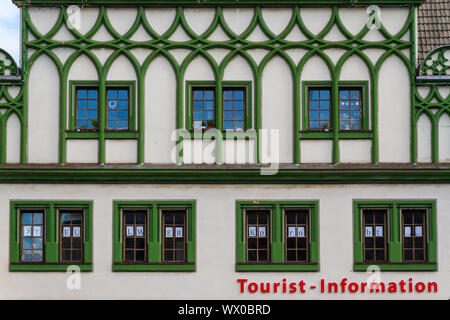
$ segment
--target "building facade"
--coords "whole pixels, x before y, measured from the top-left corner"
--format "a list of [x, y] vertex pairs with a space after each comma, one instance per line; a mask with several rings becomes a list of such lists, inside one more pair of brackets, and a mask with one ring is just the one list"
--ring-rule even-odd
[[[448, 298], [450, 294], [450, 142], [450, 48], [446, 30], [436, 30], [438, 36], [431, 37], [433, 22], [424, 13], [439, 10], [448, 22], [449, 2], [346, 0], [323, 1], [293, 0], [278, 1], [66, 0], [13, 0], [21, 10], [22, 52], [20, 68], [7, 52], [0, 51], [0, 206], [4, 223], [0, 227], [0, 298], [232, 299], [263, 298], [275, 299], [326, 298]], [[370, 279], [386, 284], [386, 293], [342, 292], [320, 292], [321, 281], [341, 283], [342, 279], [359, 284]], [[297, 283], [303, 279], [309, 290], [264, 293], [247, 283]], [[414, 283], [412, 292], [388, 291], [389, 283]], [[70, 288], [68, 270], [81, 270], [80, 288]], [[433, 38], [433, 49], [423, 51]]]

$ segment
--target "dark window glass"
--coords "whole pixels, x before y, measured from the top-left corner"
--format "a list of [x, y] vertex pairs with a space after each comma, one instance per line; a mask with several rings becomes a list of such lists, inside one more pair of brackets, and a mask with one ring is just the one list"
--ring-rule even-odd
[[32, 210], [28, 210], [24, 211], [21, 211], [21, 262], [43, 262], [44, 238], [44, 211]]
[[330, 114], [331, 106], [331, 88], [309, 88], [309, 128], [317, 130], [331, 129], [331, 112]]
[[246, 231], [247, 253], [247, 262], [269, 263], [270, 241], [270, 237], [269, 218], [270, 210], [246, 210]]
[[285, 211], [285, 239], [286, 261], [289, 262], [307, 262], [309, 257], [308, 253], [309, 247], [308, 248], [309, 240], [309, 210], [301, 209], [290, 209]]
[[387, 228], [386, 230], [387, 222], [387, 209], [363, 209], [363, 239], [364, 261], [376, 261], [378, 262], [387, 260], [387, 240], [386, 236]]
[[129, 88], [107, 88], [107, 122], [106, 126], [107, 130], [129, 130]]
[[98, 128], [98, 89], [91, 87], [92, 88], [86, 87], [88, 88], [76, 88], [76, 98], [75, 123], [76, 129], [83, 130], [92, 130]]
[[216, 127], [215, 122], [215, 88], [192, 88], [192, 127], [195, 129], [207, 129]]
[[361, 88], [343, 88], [339, 90], [339, 112], [340, 130], [361, 130], [362, 109], [361, 106], [362, 102], [361, 95]]
[[124, 226], [123, 235], [124, 240], [123, 242], [124, 258], [124, 262], [134, 263], [139, 262], [146, 262], [147, 250], [146, 244], [147, 242], [147, 212], [143, 210], [124, 210], [123, 215]]
[[426, 255], [426, 246], [425, 242], [426, 236], [425, 222], [426, 218], [426, 210], [420, 209], [403, 209], [402, 212], [403, 256], [403, 260], [407, 262], [424, 262]]
[[186, 261], [186, 210], [164, 210], [162, 214], [163, 226], [162, 232], [163, 234], [163, 262], [168, 263], [181, 263]]
[[83, 248], [82, 250], [83, 226], [83, 210], [60, 210], [60, 226], [59, 231], [60, 237], [60, 261], [70, 263], [75, 262], [79, 263], [82, 262], [82, 256]]
[[223, 88], [223, 129], [226, 130], [232, 129], [236, 130], [240, 129], [244, 131], [245, 127], [245, 88]]

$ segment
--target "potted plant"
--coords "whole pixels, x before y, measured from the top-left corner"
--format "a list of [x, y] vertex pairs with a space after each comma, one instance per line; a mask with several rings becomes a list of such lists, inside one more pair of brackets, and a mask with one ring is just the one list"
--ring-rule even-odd
[[321, 127], [324, 132], [328, 132], [329, 131], [329, 127], [328, 123], [322, 123]]

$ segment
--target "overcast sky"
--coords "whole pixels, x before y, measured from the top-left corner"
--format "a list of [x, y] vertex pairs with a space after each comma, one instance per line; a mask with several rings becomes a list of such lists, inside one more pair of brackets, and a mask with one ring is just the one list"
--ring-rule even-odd
[[19, 65], [20, 51], [20, 39], [19, 34], [20, 20], [20, 16], [19, 9], [14, 5], [13, 5], [11, 0], [0, 0], [0, 47], [10, 53]]

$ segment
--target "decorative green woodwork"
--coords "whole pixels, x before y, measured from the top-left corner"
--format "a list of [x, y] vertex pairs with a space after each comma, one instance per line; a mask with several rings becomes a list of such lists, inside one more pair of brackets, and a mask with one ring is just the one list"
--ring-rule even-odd
[[[331, 6], [332, 12], [330, 19], [323, 30], [316, 35], [305, 26], [300, 14], [301, 8], [292, 6], [292, 15], [285, 29], [277, 35], [270, 30], [263, 18], [260, 7], [254, 7], [254, 15], [246, 30], [240, 35], [235, 34], [227, 24], [221, 7], [215, 7], [215, 17], [202, 35], [195, 34], [186, 21], [183, 7], [177, 7], [177, 13], [171, 26], [162, 36], [154, 31], [148, 21], [143, 7], [138, 7], [136, 19], [129, 31], [122, 35], [117, 32], [108, 17], [106, 7], [100, 7], [98, 19], [92, 29], [83, 35], [75, 29], [67, 29], [76, 39], [62, 42], [54, 40], [54, 36], [68, 21], [67, 9], [62, 7], [56, 23], [44, 36], [37, 31], [29, 17], [27, 6], [23, 8], [23, 28], [34, 38], [29, 40], [23, 38], [26, 57], [29, 50], [33, 50], [24, 63], [25, 80], [34, 62], [42, 55], [46, 55], [54, 62], [59, 74], [61, 86], [60, 102], [61, 106], [60, 137], [60, 163], [66, 163], [66, 139], [70, 138], [66, 133], [67, 78], [69, 69], [79, 56], [84, 55], [92, 62], [96, 69], [101, 87], [112, 64], [120, 56], [125, 56], [133, 66], [137, 76], [138, 163], [144, 163], [144, 77], [149, 66], [156, 57], [161, 56], [165, 57], [173, 68], [177, 81], [176, 123], [178, 129], [184, 128], [185, 119], [183, 114], [185, 94], [184, 76], [189, 63], [198, 56], [202, 56], [209, 64], [213, 71], [217, 88], [221, 87], [225, 68], [234, 57], [238, 55], [247, 61], [253, 73], [254, 108], [255, 112], [254, 129], [261, 130], [261, 76], [269, 61], [275, 57], [281, 57], [290, 68], [293, 81], [294, 158], [293, 163], [300, 163], [300, 81], [303, 68], [310, 58], [318, 56], [325, 62], [329, 69], [332, 83], [336, 86], [345, 62], [352, 56], [358, 56], [367, 67], [370, 74], [370, 95], [372, 110], [372, 134], [365, 137], [373, 139], [372, 161], [378, 163], [378, 136], [377, 91], [378, 72], [386, 59], [394, 55], [399, 57], [413, 78], [414, 67], [410, 60], [402, 51], [413, 49], [413, 39], [404, 40], [404, 36], [414, 28], [414, 8], [410, 8], [410, 15], [402, 29], [397, 34], [391, 35], [382, 25], [379, 33], [386, 39], [378, 41], [368, 41], [364, 39], [369, 30], [365, 25], [357, 35], [350, 34], [340, 19], [338, 6]], [[113, 49], [114, 53], [102, 64], [92, 51], [99, 48]], [[140, 64], [130, 51], [136, 48], [145, 48], [153, 51]], [[75, 49], [63, 64], [52, 50], [63, 47]], [[339, 133], [333, 129], [333, 163], [339, 163]], [[230, 50], [219, 65], [208, 51], [217, 48]], [[191, 51], [179, 65], [169, 51], [173, 49], [185, 49]], [[327, 54], [326, 49], [338, 48], [346, 51], [335, 65]], [[304, 49], [308, 51], [298, 63], [294, 62], [286, 51], [290, 49]], [[101, 124], [99, 132], [99, 163], [104, 163], [104, 141], [106, 137]], [[269, 52], [258, 65], [248, 51], [253, 49], [264, 49]], [[139, 28], [143, 28], [153, 40], [147, 41], [135, 41], [131, 39], [133, 35]], [[380, 49], [385, 51], [376, 63], [372, 62], [363, 50]], [[95, 41], [91, 38], [103, 27], [113, 39], [104, 41]], [[230, 40], [222, 41], [212, 41], [207, 38], [221, 28]], [[302, 41], [290, 41], [285, 38], [297, 27], [306, 39]], [[328, 40], [327, 36], [333, 28], [337, 28], [346, 40], [336, 41]], [[262, 41], [254, 41], [247, 39], [258, 27], [268, 40]], [[191, 40], [183, 41], [175, 41], [170, 38], [180, 28]], [[104, 91], [100, 91], [100, 106], [105, 100]], [[257, 138], [257, 159], [259, 164], [259, 132]], [[100, 114], [100, 124], [105, 115]], [[216, 98], [220, 99], [220, 90]]]
[[12, 57], [4, 50], [0, 48], [0, 76], [11, 75], [9, 76], [19, 75], [19, 70], [16, 63]]
[[[81, 271], [92, 271], [92, 202], [88, 201], [10, 201], [10, 263], [9, 267], [10, 271], [67, 271], [69, 265], [59, 263], [59, 248], [57, 216], [57, 210], [60, 208], [68, 209], [73, 208], [80, 209], [84, 209], [84, 230], [83, 253], [83, 263], [77, 264]], [[45, 209], [44, 254], [44, 263], [20, 263], [20, 229], [19, 210], [26, 209]]]
[[[196, 201], [114, 201], [113, 222], [113, 271], [196, 271], [196, 266]], [[147, 240], [148, 255], [147, 256], [148, 261], [144, 263], [124, 263], [122, 257], [122, 209], [137, 208], [147, 210], [148, 231]], [[162, 239], [162, 223], [160, 214], [160, 210], [165, 208], [182, 208], [187, 210], [186, 247], [186, 263], [174, 263], [170, 264], [162, 262]]]
[[450, 76], [450, 45], [440, 46], [442, 47], [437, 48], [429, 53], [421, 64], [420, 69], [419, 75], [424, 76]]
[[[354, 263], [354, 271], [366, 271], [369, 266], [375, 265], [379, 267], [381, 271], [433, 271], [437, 270], [436, 249], [436, 200], [376, 200], [358, 201], [353, 201]], [[362, 240], [363, 234], [361, 228], [362, 224], [361, 217], [361, 208], [384, 208], [389, 209], [387, 229], [389, 231], [387, 244], [388, 262], [379, 264], [364, 262], [363, 255], [363, 244]], [[424, 208], [428, 209], [426, 226], [427, 230], [426, 249], [427, 254], [426, 263], [408, 263], [402, 261], [401, 220], [401, 208]]]
[[[319, 241], [318, 236], [319, 232], [318, 221], [318, 201], [264, 201], [255, 200], [251, 201], [236, 201], [236, 271], [319, 271]], [[310, 209], [310, 224], [309, 263], [289, 263], [285, 262], [284, 228], [284, 215], [283, 210], [286, 208], [306, 208]], [[252, 208], [262, 209], [263, 208], [271, 210], [270, 215], [270, 263], [266, 264], [246, 263], [245, 220], [245, 210]]]

